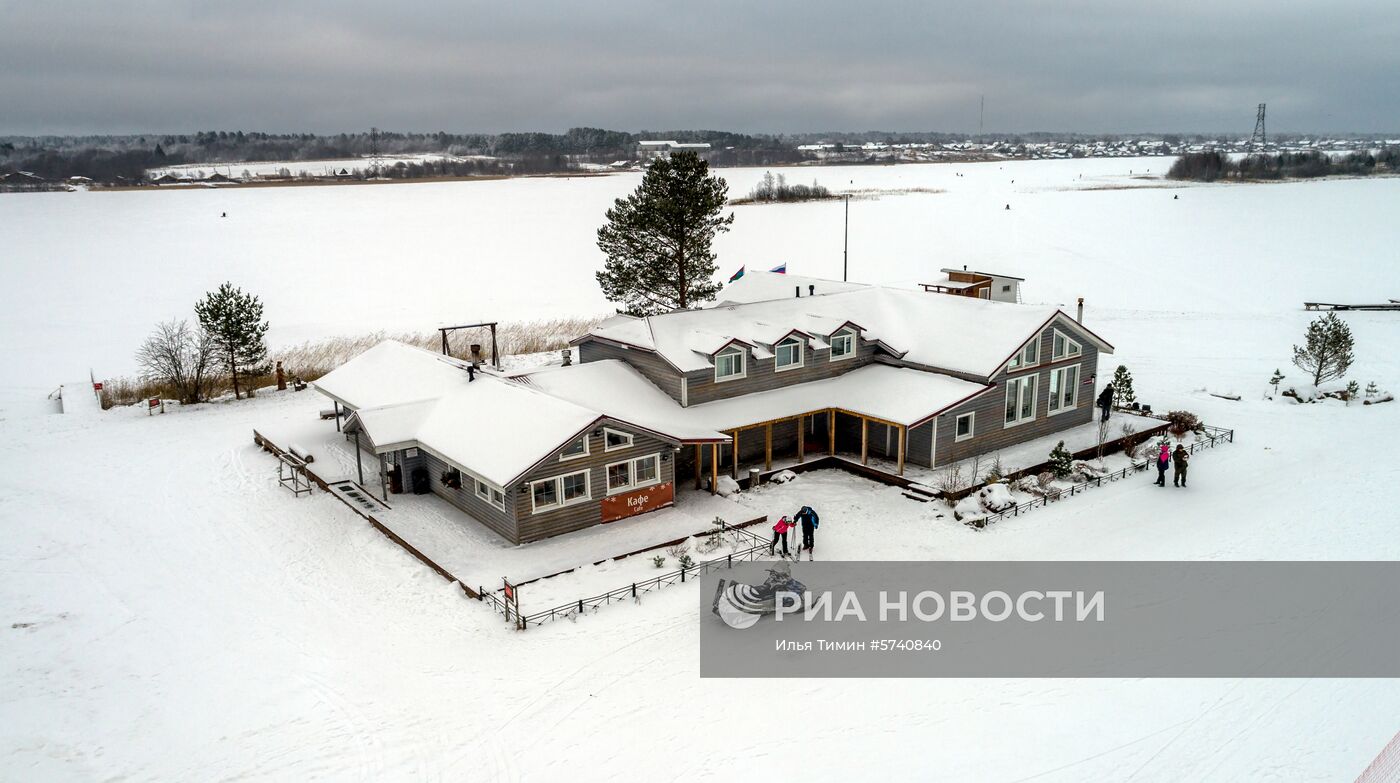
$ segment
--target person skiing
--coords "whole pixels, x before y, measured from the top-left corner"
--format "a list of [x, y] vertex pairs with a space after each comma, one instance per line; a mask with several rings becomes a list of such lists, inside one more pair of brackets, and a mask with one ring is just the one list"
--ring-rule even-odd
[[774, 532], [773, 538], [770, 544], [770, 556], [774, 554], [777, 546], [780, 541], [782, 545], [782, 553], [785, 558], [789, 556], [789, 552], [787, 536], [787, 532], [794, 527], [793, 523], [789, 520], [787, 516], [782, 516], [772, 528]]
[[1172, 454], [1172, 460], [1175, 468], [1173, 482], [1175, 486], [1186, 487], [1189, 458], [1189, 454], [1182, 444], [1178, 444], [1175, 450]]
[[1102, 421], [1107, 421], [1113, 404], [1114, 394], [1114, 389], [1111, 382], [1104, 387], [1097, 399], [1097, 405], [1102, 411]]
[[814, 546], [814, 533], [819, 524], [819, 518], [816, 512], [809, 506], [804, 505], [794, 516], [794, 521], [801, 525], [802, 537], [802, 542], [799, 548], [799, 556], [803, 549], [807, 550], [810, 556]]
[[1158, 480], [1155, 482], [1159, 486], [1165, 486], [1165, 475], [1171, 461], [1168, 443], [1164, 442], [1160, 446], [1159, 453], [1157, 459], [1157, 467], [1159, 474]]

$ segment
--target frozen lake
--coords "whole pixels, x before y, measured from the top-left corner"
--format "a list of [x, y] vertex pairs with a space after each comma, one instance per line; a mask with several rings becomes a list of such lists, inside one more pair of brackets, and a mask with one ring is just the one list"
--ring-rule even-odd
[[[46, 393], [93, 370], [98, 378], [132, 372], [134, 350], [156, 320], [190, 316], [194, 300], [226, 279], [264, 298], [275, 344], [377, 329], [430, 329], [443, 323], [603, 313], [610, 310], [592, 277], [603, 261], [593, 241], [607, 206], [636, 186], [640, 173], [607, 176], [385, 185], [19, 194], [0, 195], [0, 234], [5, 284], [0, 291], [0, 329], [7, 359], [0, 371], [0, 400]], [[1091, 313], [1111, 310], [1259, 314], [1297, 309], [1304, 299], [1351, 301], [1399, 296], [1400, 180], [1384, 179], [1261, 185], [1176, 186], [1158, 179], [1171, 158], [1118, 159], [783, 169], [790, 180], [881, 194], [852, 201], [850, 211], [850, 279], [870, 282], [915, 283], [935, 276], [939, 267], [964, 264], [1024, 276], [1026, 300], [1069, 304], [1086, 296]], [[842, 256], [842, 204], [818, 203], [737, 207], [733, 230], [717, 242], [722, 278], [744, 265], [761, 270], [786, 262], [791, 273], [840, 277]], [[746, 195], [764, 169], [724, 169], [733, 196]]]

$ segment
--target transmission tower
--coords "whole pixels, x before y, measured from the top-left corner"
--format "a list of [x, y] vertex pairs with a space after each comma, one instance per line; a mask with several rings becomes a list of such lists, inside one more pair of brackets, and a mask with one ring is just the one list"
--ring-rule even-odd
[[1266, 115], [1266, 103], [1260, 103], [1257, 107], [1256, 123], [1249, 145], [1251, 151], [1257, 150], [1261, 150], [1265, 147], [1266, 141], [1265, 119]]
[[372, 127], [370, 131], [370, 149], [372, 178], [378, 179], [380, 166], [379, 155], [379, 141], [380, 133], [377, 127]]

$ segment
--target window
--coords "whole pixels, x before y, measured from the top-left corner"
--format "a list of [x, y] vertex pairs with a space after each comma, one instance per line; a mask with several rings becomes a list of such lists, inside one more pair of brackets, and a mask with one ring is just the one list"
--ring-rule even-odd
[[1048, 414], [1052, 414], [1073, 409], [1077, 406], [1077, 395], [1079, 376], [1079, 364], [1067, 367], [1059, 368], [1051, 371], [1049, 378], [1049, 399], [1047, 407]]
[[1063, 359], [1080, 356], [1082, 352], [1082, 348], [1080, 344], [1059, 331], [1055, 329], [1053, 346], [1052, 359], [1056, 361]]
[[496, 489], [478, 478], [475, 482], [477, 496], [484, 501], [504, 511], [504, 496], [501, 490]]
[[1035, 413], [1036, 375], [1007, 380], [1007, 388], [1005, 419], [1006, 425], [1010, 426], [1034, 419]]
[[581, 436], [562, 450], [560, 454], [560, 461], [563, 461], [580, 458], [589, 454], [589, 439], [587, 434]]
[[633, 435], [608, 428], [604, 429], [605, 452], [613, 451], [630, 447], [633, 445]]
[[584, 470], [531, 483], [532, 514], [585, 501], [590, 498], [588, 471]]
[[834, 334], [830, 340], [831, 351], [830, 356], [832, 361], [849, 358], [855, 355], [855, 332], [850, 329], [843, 329]]
[[659, 455], [654, 454], [608, 465], [606, 469], [608, 493], [612, 494], [659, 483]]
[[505, 509], [505, 503], [503, 491], [493, 488], [491, 490], [491, 503], [501, 510]]
[[730, 347], [721, 351], [716, 355], [715, 366], [715, 378], [717, 382], [727, 380], [745, 377], [745, 354], [742, 349], [735, 347]]
[[1012, 288], [1010, 284], [1002, 285], [1002, 292], [1007, 293], [1011, 292]]
[[775, 371], [781, 371], [801, 367], [803, 363], [803, 351], [802, 341], [795, 337], [789, 337], [780, 341], [775, 348]]
[[975, 412], [958, 415], [955, 421], [955, 441], [963, 441], [972, 438], [974, 434], [974, 424]]
[[1012, 359], [1008, 365], [1008, 370], [1013, 370], [1034, 365], [1038, 363], [1038, 349], [1040, 341], [1039, 334], [1038, 336], [1025, 345]]
[[490, 498], [490, 489], [488, 484], [480, 480], [475, 481], [476, 487], [476, 493], [480, 498], [489, 502]]

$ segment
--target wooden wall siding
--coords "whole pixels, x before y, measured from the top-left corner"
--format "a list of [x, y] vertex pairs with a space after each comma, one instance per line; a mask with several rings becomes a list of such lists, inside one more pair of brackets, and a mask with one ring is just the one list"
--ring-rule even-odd
[[[511, 492], [506, 492], [506, 511], [501, 510], [477, 497], [470, 478], [465, 475], [461, 488], [452, 488], [442, 483], [441, 476], [450, 466], [438, 458], [420, 451], [424, 457], [423, 463], [428, 469], [432, 492], [471, 516], [496, 533], [512, 543], [521, 543], [511, 504]], [[408, 492], [412, 492], [411, 475], [406, 472], [404, 489]]]
[[[872, 362], [880, 351], [875, 343], [858, 338], [855, 357], [846, 360], [830, 361], [830, 348], [814, 350], [804, 341], [803, 349], [804, 363], [802, 367], [780, 372], [775, 371], [776, 358], [756, 359], [750, 354], [746, 359], [746, 377], [734, 380], [715, 382], [713, 368], [688, 373], [688, 405], [694, 405], [783, 387], [798, 383], [835, 377]], [[734, 422], [740, 424], [749, 422]]]
[[679, 372], [653, 352], [637, 349], [629, 349], [596, 340], [587, 340], [579, 344], [579, 359], [581, 363], [609, 359], [616, 359], [626, 362], [677, 402], [681, 402], [681, 376]]
[[[1098, 349], [1070, 326], [1058, 328], [1081, 342], [1084, 354], [1075, 361], [1050, 362], [1054, 325], [1042, 333], [1040, 351], [1042, 361], [1034, 372], [1038, 376], [1036, 418], [1032, 421], [1009, 427], [1004, 426], [1006, 383], [1008, 377], [1022, 378], [1031, 371], [1008, 373], [1003, 369], [993, 380], [996, 388], [940, 416], [937, 435], [936, 464], [941, 466], [980, 454], [991, 456], [1001, 449], [1085, 423], [1092, 419], [1099, 383], [1085, 386], [1082, 382], [1097, 374]], [[1080, 365], [1080, 385], [1076, 410], [1047, 415], [1049, 395], [1049, 375], [1051, 370], [1076, 363]], [[975, 411], [974, 438], [956, 443], [954, 431], [957, 415]]]
[[910, 464], [931, 467], [930, 456], [931, 442], [933, 430], [933, 421], [916, 427], [909, 428], [906, 437], [906, 462]]
[[[574, 531], [601, 523], [600, 501], [606, 496], [606, 464], [654, 453], [668, 458], [658, 463], [661, 482], [674, 481], [676, 463], [675, 444], [636, 432], [625, 425], [606, 419], [594, 429], [605, 426], [634, 434], [633, 447], [604, 453], [604, 436], [589, 433], [590, 449], [588, 456], [561, 462], [557, 451], [515, 485], [507, 488], [507, 509], [513, 508], [517, 520], [518, 544]], [[589, 469], [591, 500], [538, 514], [532, 513], [531, 495], [528, 488], [531, 481], [559, 476], [584, 469]], [[693, 473], [681, 477], [693, 482]], [[621, 520], [613, 524], [626, 524], [628, 520]], [[525, 493], [519, 491], [521, 486], [528, 487]]]

